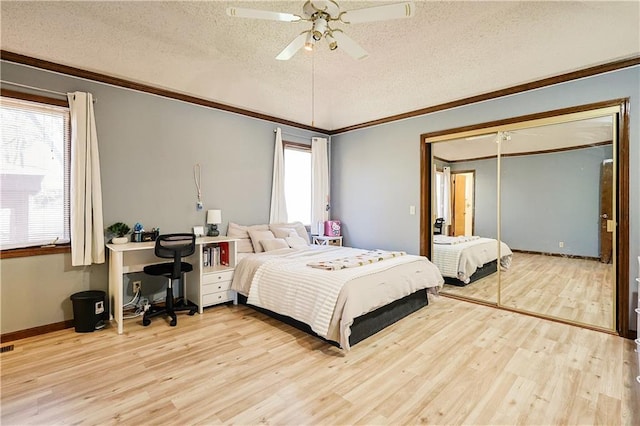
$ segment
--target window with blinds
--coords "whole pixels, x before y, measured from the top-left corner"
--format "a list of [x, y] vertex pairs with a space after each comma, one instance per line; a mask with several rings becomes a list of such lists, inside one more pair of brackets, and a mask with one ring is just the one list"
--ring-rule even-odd
[[2, 143], [0, 163], [0, 249], [6, 249], [65, 243], [70, 241], [70, 126], [69, 108], [45, 103], [0, 96], [0, 128]]

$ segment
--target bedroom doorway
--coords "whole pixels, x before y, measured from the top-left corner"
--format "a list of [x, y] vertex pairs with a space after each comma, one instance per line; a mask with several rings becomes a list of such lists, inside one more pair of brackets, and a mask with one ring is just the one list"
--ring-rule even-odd
[[451, 174], [453, 193], [452, 207], [452, 222], [453, 236], [469, 236], [473, 235], [474, 212], [474, 182], [475, 172], [471, 171], [452, 171]]

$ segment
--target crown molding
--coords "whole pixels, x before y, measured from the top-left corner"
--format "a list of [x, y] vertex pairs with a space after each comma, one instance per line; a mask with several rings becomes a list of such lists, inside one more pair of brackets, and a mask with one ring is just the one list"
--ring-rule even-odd
[[486, 93], [449, 102], [408, 112], [338, 129], [330, 131], [330, 135], [335, 135], [374, 126], [414, 117], [485, 101], [503, 97], [553, 85], [622, 69], [635, 66], [640, 65], [640, 56], [634, 56], [632, 57], [623, 59], [563, 74]]
[[121, 78], [57, 63], [28, 56], [0, 49], [0, 59], [6, 61], [72, 76], [142, 92], [156, 95], [185, 102], [207, 107], [276, 123], [323, 134], [329, 134], [328, 130], [323, 129], [241, 108], [236, 107], [181, 93], [144, 84]]
[[486, 93], [412, 111], [382, 118], [333, 130], [327, 130], [240, 108], [173, 91], [135, 82], [128, 80], [32, 57], [0, 49], [0, 59], [7, 61], [103, 83], [203, 106], [280, 124], [333, 136], [339, 134], [415, 117], [480, 102], [515, 94], [570, 81], [640, 65], [640, 55], [590, 67]]

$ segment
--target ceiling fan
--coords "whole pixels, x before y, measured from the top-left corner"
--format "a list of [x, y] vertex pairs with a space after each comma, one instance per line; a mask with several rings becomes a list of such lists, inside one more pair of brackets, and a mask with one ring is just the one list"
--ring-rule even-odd
[[260, 19], [287, 22], [297, 22], [306, 21], [312, 24], [311, 29], [304, 31], [299, 35], [279, 53], [276, 59], [281, 60], [289, 60], [299, 50], [304, 47], [307, 51], [312, 51], [317, 43], [324, 38], [327, 42], [330, 50], [335, 50], [339, 47], [355, 59], [364, 59], [369, 55], [363, 48], [340, 29], [331, 26], [335, 23], [351, 24], [413, 17], [415, 7], [412, 1], [354, 10], [342, 10], [336, 1], [330, 0], [311, 0], [305, 2], [302, 9], [302, 15], [243, 8], [229, 7], [225, 10], [228, 16], [234, 17]]

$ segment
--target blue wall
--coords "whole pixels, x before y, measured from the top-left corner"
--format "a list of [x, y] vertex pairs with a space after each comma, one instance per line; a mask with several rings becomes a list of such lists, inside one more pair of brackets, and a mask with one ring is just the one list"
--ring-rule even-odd
[[[2, 61], [1, 74], [2, 80], [60, 92], [89, 91], [96, 97], [95, 109], [101, 169], [104, 222], [106, 226], [117, 221], [133, 224], [140, 221], [147, 229], [158, 227], [164, 232], [190, 232], [193, 226], [205, 225], [206, 209], [221, 209], [223, 222], [219, 229], [225, 234], [229, 221], [245, 224], [267, 223], [269, 218], [275, 127], [282, 127], [285, 140], [309, 144], [314, 133], [262, 120], [29, 67]], [[71, 267], [68, 254], [2, 259], [1, 269], [1, 332], [5, 333], [64, 321], [73, 318], [69, 295], [84, 290], [108, 290], [107, 266]], [[197, 193], [193, 168], [198, 162], [201, 166], [203, 210], [196, 210]], [[152, 292], [159, 286], [145, 281], [142, 288]], [[132, 293], [127, 285], [126, 294]]]
[[[612, 146], [599, 146], [569, 151], [521, 156], [501, 157], [501, 239], [513, 249], [529, 251], [595, 257], [599, 257], [600, 207], [600, 193], [599, 186], [601, 162], [612, 157]], [[497, 159], [484, 160], [457, 162], [450, 165], [451, 170], [475, 171], [475, 234], [496, 239], [497, 211]]]
[[[628, 321], [635, 327], [634, 301], [638, 290], [634, 277], [638, 276], [638, 258], [640, 251], [640, 66], [633, 67], [500, 98], [364, 129], [352, 131], [332, 137], [332, 217], [342, 221], [345, 232], [345, 241], [347, 245], [405, 250], [412, 253], [419, 253], [420, 239], [419, 214], [410, 215], [409, 205], [420, 205], [420, 135], [433, 132], [513, 117], [628, 97], [630, 101], [630, 145], [629, 149], [630, 167], [629, 182], [630, 264], [629, 297], [632, 302]], [[416, 91], [421, 86], [416, 81]]]

